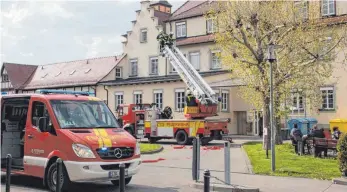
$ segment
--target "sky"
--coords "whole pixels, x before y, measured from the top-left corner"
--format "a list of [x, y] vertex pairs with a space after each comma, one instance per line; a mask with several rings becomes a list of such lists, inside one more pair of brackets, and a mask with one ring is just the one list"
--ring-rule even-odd
[[[130, 0], [97, 0], [93, 1], [87, 0], [63, 1], [54, 0], [38, 1], [34, 0], [30, 1], [5, 1], [1, 0], [1, 66], [3, 62], [39, 65], [67, 61], [98, 57], [117, 55], [122, 54], [122, 39], [121, 35], [132, 29], [131, 21], [136, 19], [136, 15], [135, 10], [140, 9], [140, 1]], [[168, 0], [172, 5], [172, 12], [186, 1], [179, 0]]]

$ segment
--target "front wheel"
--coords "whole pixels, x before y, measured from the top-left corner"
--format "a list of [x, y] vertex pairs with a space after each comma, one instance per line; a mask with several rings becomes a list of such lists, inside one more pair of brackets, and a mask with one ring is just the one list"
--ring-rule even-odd
[[[116, 186], [119, 186], [120, 184], [119, 180], [111, 180], [112, 184]], [[129, 178], [125, 178], [125, 185], [128, 185], [130, 182], [132, 178], [133, 177], [127, 177]]]
[[177, 130], [176, 136], [176, 140], [179, 145], [187, 145], [189, 141], [189, 139], [187, 133], [183, 130], [179, 130], [178, 132]]
[[[51, 192], [55, 192], [56, 191], [57, 177], [58, 179], [57, 172], [57, 163], [55, 162], [51, 164], [48, 170], [46, 178], [46, 182], [48, 187]], [[64, 166], [62, 168], [62, 174], [60, 177], [62, 188], [61, 187], [62, 191], [63, 191], [67, 190], [70, 183], [70, 182], [67, 171], [66, 170]]]

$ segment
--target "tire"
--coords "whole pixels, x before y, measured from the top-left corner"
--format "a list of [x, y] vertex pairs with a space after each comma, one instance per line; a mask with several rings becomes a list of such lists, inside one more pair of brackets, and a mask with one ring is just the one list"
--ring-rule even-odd
[[[51, 164], [47, 172], [46, 181], [48, 189], [52, 192], [55, 192], [56, 190], [56, 178], [55, 178], [57, 174], [57, 163], [55, 162]], [[68, 190], [68, 188], [71, 182], [68, 176], [68, 174], [64, 165], [63, 164], [62, 171], [62, 175], [61, 179], [62, 187], [62, 191], [64, 191]]]
[[[112, 184], [116, 186], [119, 186], [120, 184], [119, 180], [111, 180]], [[130, 182], [132, 178], [133, 177], [127, 177], [129, 178], [125, 178], [125, 185], [128, 185]]]
[[183, 130], [178, 130], [176, 134], [176, 140], [179, 145], [184, 145], [188, 144], [189, 140], [187, 133]]

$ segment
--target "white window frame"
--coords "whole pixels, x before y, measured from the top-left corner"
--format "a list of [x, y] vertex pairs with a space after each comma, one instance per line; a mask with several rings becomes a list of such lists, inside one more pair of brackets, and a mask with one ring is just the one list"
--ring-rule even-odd
[[221, 93], [221, 99], [222, 97], [221, 106], [221, 111], [224, 112], [228, 112], [229, 110], [229, 102], [230, 92], [227, 90], [222, 90]]
[[[334, 87], [330, 86], [332, 87], [321, 87], [320, 90], [322, 94], [322, 100], [321, 109], [324, 110], [334, 110], [335, 108], [335, 91]], [[333, 96], [332, 97], [332, 101], [330, 103], [329, 99], [329, 95]], [[324, 96], [324, 92], [323, 94], [324, 90], [326, 93], [325, 98], [323, 98]], [[324, 105], [324, 100], [326, 103], [326, 107], [322, 106]], [[332, 93], [329, 93], [329, 91], [332, 91]], [[332, 107], [330, 107], [330, 104], [332, 104]]]
[[179, 22], [175, 24], [176, 28], [176, 38], [186, 37], [187, 35], [187, 29], [186, 22]]
[[[219, 50], [215, 50], [211, 51], [211, 69], [221, 69], [222, 67], [221, 58], [217, 56], [213, 56], [214, 54], [216, 55], [217, 53], [221, 53], [221, 51]], [[215, 63], [214, 65], [214, 61], [217, 61], [218, 59], [219, 65], [218, 67]]]
[[[138, 74], [138, 60], [136, 59], [130, 59], [130, 76], [137, 76]], [[132, 65], [135, 65], [135, 69], [136, 70], [133, 70], [134, 66]], [[135, 75], [133, 72], [135, 71]], [[135, 63], [137, 64], [134, 64]]]
[[[336, 13], [336, 0], [322, 0], [321, 3], [321, 10], [322, 16], [328, 16], [335, 15]], [[334, 6], [333, 7], [331, 10], [330, 5]]]
[[[189, 60], [193, 66], [196, 70], [200, 70], [200, 52], [198, 51], [196, 52], [190, 52], [189, 55]], [[193, 64], [192, 61], [192, 56], [198, 56], [198, 63], [197, 64]]]
[[[175, 89], [175, 111], [182, 111], [184, 109], [185, 103], [185, 89]], [[177, 100], [180, 98], [180, 101]]]
[[[170, 64], [171, 68], [171, 71], [169, 72], [173, 73], [177, 73], [176, 69], [171, 65]], [[187, 54], [186, 53], [182, 54], [185, 55], [183, 56], [187, 58]]]
[[117, 106], [121, 104], [124, 104], [124, 93], [122, 92], [115, 92], [115, 108], [117, 111]]
[[[304, 111], [304, 105], [305, 99], [302, 93], [298, 92], [292, 92], [291, 96], [292, 98], [292, 111], [296, 111], [294, 110], [300, 111]], [[301, 107], [300, 104], [300, 100], [301, 102]]]
[[[143, 43], [147, 42], [148, 40], [148, 30], [146, 29], [141, 29], [140, 32], [140, 42]], [[146, 34], [144, 37], [144, 32]], [[145, 39], [143, 38], [146, 37]]]
[[[218, 101], [218, 97], [221, 96], [220, 91], [219, 89], [213, 89], [213, 90], [216, 94], [216, 98]], [[217, 111], [219, 111], [221, 107], [220, 104], [222, 104], [218, 102], [217, 107]]]
[[154, 103], [156, 103], [157, 108], [162, 109], [163, 109], [163, 90], [155, 90], [154, 89], [153, 94]]
[[206, 20], [207, 33], [214, 33], [215, 31], [215, 21], [211, 18], [210, 18]]
[[[118, 78], [122, 78], [122, 67], [116, 67], [115, 70], [115, 77]], [[116, 71], [119, 70], [118, 72]]]
[[[157, 57], [151, 57], [149, 61], [150, 63], [149, 62], [150, 68], [150, 73], [148, 74], [153, 75], [158, 75], [159, 73], [159, 58]], [[156, 60], [156, 71], [153, 70], [153, 61]]]
[[302, 20], [307, 20], [309, 15], [308, 14], [308, 1], [296, 1], [295, 0], [294, 5], [298, 10], [299, 15], [297, 16], [302, 17]]
[[135, 91], [133, 92], [134, 98], [134, 104], [142, 104], [143, 102], [143, 95], [142, 91]]

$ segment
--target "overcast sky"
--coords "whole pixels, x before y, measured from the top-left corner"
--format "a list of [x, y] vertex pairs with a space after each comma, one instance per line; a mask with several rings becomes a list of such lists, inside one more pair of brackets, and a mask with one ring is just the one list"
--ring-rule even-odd
[[[135, 10], [140, 9], [140, 0], [114, 0], [104, 1], [98, 0], [92, 1], [88, 0], [82, 1], [55, 1], [51, 0], [41, 1], [23, 1], [19, 2], [1, 0], [1, 62], [9, 62], [27, 64], [43, 64], [105, 56], [117, 55], [122, 53], [121, 35], [130, 30], [132, 26], [131, 21], [136, 18]], [[181, 0], [168, 0], [173, 6], [173, 11], [185, 2]]]

